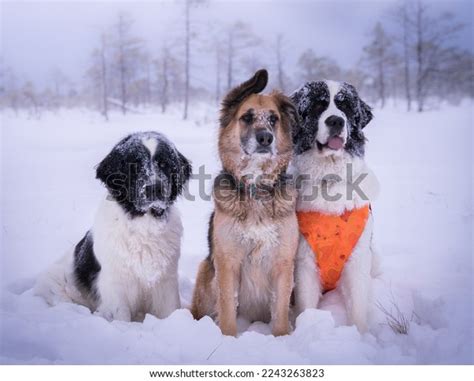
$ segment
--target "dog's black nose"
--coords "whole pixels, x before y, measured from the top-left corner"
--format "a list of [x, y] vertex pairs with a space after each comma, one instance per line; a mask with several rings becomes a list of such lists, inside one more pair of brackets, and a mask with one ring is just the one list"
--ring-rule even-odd
[[273, 134], [268, 131], [265, 130], [261, 130], [256, 133], [256, 139], [259, 145], [263, 147], [268, 147], [273, 141]]
[[342, 131], [343, 127], [344, 129], [345, 122], [343, 118], [335, 115], [331, 115], [325, 120], [325, 124], [330, 128], [331, 135], [336, 136], [334, 135], [339, 135]]

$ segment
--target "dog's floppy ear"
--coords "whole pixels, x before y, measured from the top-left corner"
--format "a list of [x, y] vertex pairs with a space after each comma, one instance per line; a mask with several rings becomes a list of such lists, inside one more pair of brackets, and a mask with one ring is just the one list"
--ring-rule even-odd
[[177, 152], [179, 165], [178, 168], [178, 176], [176, 184], [176, 195], [177, 195], [181, 194], [182, 190], [183, 190], [184, 186], [189, 179], [191, 175], [192, 171], [192, 166], [189, 160], [183, 155], [178, 151]]
[[266, 87], [268, 80], [268, 72], [264, 69], [259, 69], [254, 75], [254, 76], [245, 82], [234, 88], [227, 94], [222, 102], [222, 105], [220, 119], [220, 123], [221, 127], [226, 127], [231, 121], [237, 108], [244, 99], [253, 94], [256, 94], [260, 92]]
[[302, 115], [305, 110], [302, 110], [302, 103], [303, 88], [300, 89], [291, 94], [289, 98], [295, 106], [297, 114], [297, 119], [298, 123], [296, 125], [292, 130], [292, 136], [294, 151], [297, 155], [307, 150], [311, 147], [311, 144], [303, 132], [302, 125]]
[[302, 89], [300, 88], [292, 93], [289, 97], [293, 103], [296, 107], [299, 112], [299, 105], [301, 97]]
[[96, 178], [100, 180], [106, 187], [113, 197], [121, 198], [127, 195], [127, 180], [129, 173], [131, 163], [128, 162], [128, 158], [124, 154], [123, 149], [123, 145], [127, 143], [131, 136], [131, 134], [120, 141], [100, 163], [96, 166]]
[[124, 200], [127, 196], [127, 175], [125, 172], [126, 163], [123, 157], [123, 155], [118, 152], [117, 147], [114, 147], [110, 153], [97, 165], [96, 172], [96, 178], [100, 180], [104, 184], [111, 196], [118, 200]]
[[112, 175], [126, 175], [123, 173], [124, 167], [124, 160], [123, 155], [118, 152], [117, 147], [114, 147], [108, 155], [97, 165], [96, 170], [96, 178], [98, 179], [107, 186], [110, 179]]
[[359, 104], [358, 111], [356, 114], [356, 119], [358, 120], [358, 124], [362, 130], [371, 120], [372, 120], [373, 116], [371, 107], [366, 104], [363, 100], [359, 98]]
[[[301, 95], [302, 90], [300, 89], [299, 89], [289, 96], [289, 97], [291, 101], [295, 106], [296, 111], [298, 115], [298, 119], [297, 120], [299, 121], [301, 112], [299, 108], [299, 106]], [[292, 131], [292, 135], [294, 143], [297, 136], [300, 128], [299, 122], [298, 125]]]
[[357, 126], [362, 129], [372, 120], [373, 116], [371, 107], [364, 102], [360, 97], [355, 87], [345, 82], [343, 85], [347, 88], [352, 97], [354, 98], [356, 103], [354, 109], [354, 119]]
[[312, 102], [318, 101], [326, 92], [327, 86], [324, 81], [312, 81], [306, 83], [290, 95], [290, 98], [295, 105], [298, 111], [300, 118], [304, 119], [306, 117]]

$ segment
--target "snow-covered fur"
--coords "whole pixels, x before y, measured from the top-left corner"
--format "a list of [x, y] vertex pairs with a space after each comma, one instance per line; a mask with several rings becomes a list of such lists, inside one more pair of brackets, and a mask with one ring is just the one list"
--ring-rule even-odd
[[181, 219], [174, 203], [191, 173], [191, 166], [187, 159], [161, 134], [153, 132], [131, 134], [117, 144], [97, 168], [97, 176], [108, 188], [108, 195], [100, 204], [92, 227], [73, 249], [41, 275], [35, 287], [35, 293], [44, 297], [49, 304], [53, 305], [59, 302], [72, 302], [84, 305], [109, 320], [140, 321], [147, 312], [161, 318], [167, 316], [180, 306], [177, 269], [180, 252], [182, 229]]
[[[365, 138], [362, 130], [372, 119], [371, 109], [359, 97], [354, 87], [346, 83], [339, 83], [332, 81], [307, 82], [291, 96], [301, 117], [299, 128], [294, 131], [294, 141], [296, 154], [292, 163], [292, 171], [297, 179], [298, 192], [297, 211], [316, 211], [328, 214], [340, 215], [349, 210], [367, 205], [378, 190], [377, 180], [364, 161], [364, 150]], [[362, 332], [368, 330], [368, 317], [370, 298], [371, 278], [377, 272], [372, 240], [373, 221], [371, 213], [367, 224], [349, 260], [346, 264], [338, 285], [342, 292], [350, 321]], [[323, 290], [320, 281], [318, 268], [315, 263], [315, 255], [301, 233], [295, 268], [295, 294], [296, 310], [298, 314], [309, 308], [317, 308]], [[330, 139], [342, 139], [340, 148], [330, 144]], [[338, 121], [337, 125], [333, 124], [334, 118]]]

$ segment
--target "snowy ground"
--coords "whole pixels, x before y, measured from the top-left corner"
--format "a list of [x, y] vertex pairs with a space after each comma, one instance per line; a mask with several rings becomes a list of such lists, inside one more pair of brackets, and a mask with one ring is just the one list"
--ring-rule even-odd
[[[446, 107], [439, 111], [407, 114], [395, 109], [375, 111], [376, 118], [366, 129], [369, 140], [367, 159], [381, 182], [381, 195], [373, 203], [377, 246], [381, 256], [384, 272], [375, 285], [376, 300], [390, 311], [396, 303], [410, 322], [408, 335], [396, 334], [387, 326], [384, 315], [374, 306], [370, 333], [361, 336], [354, 327], [345, 326], [345, 313], [337, 291], [326, 294], [321, 310], [308, 310], [297, 320], [294, 332], [287, 337], [273, 338], [267, 325], [256, 323], [250, 326], [241, 321], [239, 338], [223, 337], [215, 324], [207, 318], [195, 322], [186, 308], [161, 321], [148, 315], [143, 323], [108, 322], [93, 315], [84, 307], [64, 303], [51, 309], [40, 299], [30, 294], [36, 275], [78, 241], [89, 227], [104, 189], [94, 177], [94, 167], [116, 142], [127, 133], [140, 130], [159, 130], [169, 136], [183, 153], [193, 161], [195, 173], [202, 164], [212, 174], [219, 169], [216, 152], [216, 109], [202, 106], [187, 123], [181, 120], [177, 111], [169, 114], [149, 113], [128, 116], [114, 115], [109, 123], [104, 123], [100, 116], [89, 111], [78, 110], [44, 114], [40, 120], [6, 113], [2, 115], [1, 138], [1, 254], [0, 363], [111, 364], [214, 364], [218, 363], [261, 364], [354, 364], [473, 363], [473, 284], [472, 235], [473, 231], [472, 176], [473, 121], [472, 104], [466, 103], [459, 107]], [[193, 202], [181, 199], [179, 203], [185, 230], [180, 268], [182, 301], [185, 306], [189, 303], [198, 262], [206, 255], [206, 225], [212, 203], [198, 199]], [[191, 189], [196, 192], [197, 184], [191, 183]]]

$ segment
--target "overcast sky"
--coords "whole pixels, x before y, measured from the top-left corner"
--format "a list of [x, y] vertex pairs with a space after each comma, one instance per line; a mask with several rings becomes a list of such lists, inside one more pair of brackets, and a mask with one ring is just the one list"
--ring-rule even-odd
[[[2, 56], [6, 65], [12, 67], [21, 78], [29, 78], [41, 86], [49, 79], [53, 68], [59, 68], [77, 83], [83, 79], [83, 74], [90, 60], [90, 52], [97, 43], [99, 31], [113, 24], [119, 11], [126, 11], [135, 18], [134, 32], [144, 38], [152, 54], [160, 52], [162, 41], [175, 43], [183, 28], [183, 1], [143, 1], [139, 2], [109, 1], [68, 1], [2, 2], [1, 21], [1, 44]], [[336, 0], [328, 1], [288, 0], [258, 1], [223, 1], [209, 0], [193, 10], [194, 28], [200, 32], [199, 40], [194, 43], [192, 76], [194, 83], [209, 86], [214, 79], [211, 75], [201, 74], [212, 69], [207, 46], [202, 40], [213, 40], [217, 24], [225, 25], [236, 20], [241, 20], [250, 24], [257, 35], [273, 44], [277, 34], [282, 33], [285, 39], [285, 50], [288, 65], [294, 65], [299, 54], [310, 47], [319, 55], [327, 55], [337, 60], [340, 65], [349, 68], [359, 60], [362, 47], [370, 36], [370, 31], [377, 20], [387, 20], [387, 14], [395, 2], [390, 0], [368, 1]], [[458, 43], [466, 49], [473, 49], [473, 10], [472, 1], [432, 1], [431, 5], [435, 11], [451, 10], [467, 26], [461, 34]], [[269, 51], [268, 62], [275, 61]]]

